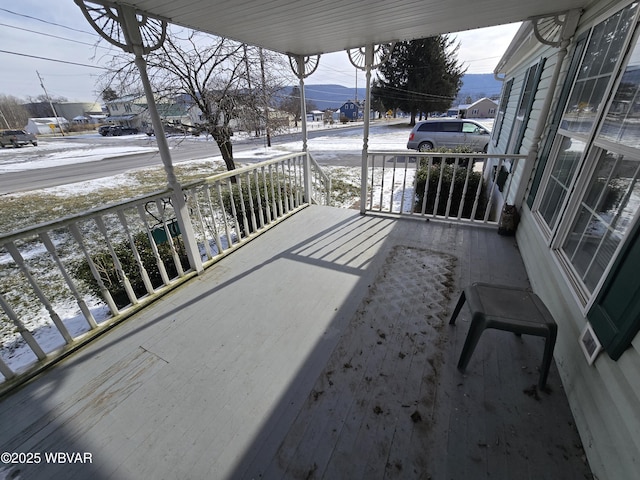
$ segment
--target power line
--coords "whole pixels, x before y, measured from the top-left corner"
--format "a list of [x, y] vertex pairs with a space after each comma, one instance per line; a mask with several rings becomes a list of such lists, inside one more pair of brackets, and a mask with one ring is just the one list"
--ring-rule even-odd
[[79, 44], [95, 47], [93, 46], [104, 49], [109, 50], [112, 48], [96, 44], [94, 44], [77, 40], [63, 37], [51, 34], [16, 26], [0, 23], [0, 26], [2, 26], [16, 29], [49, 37], [63, 40]]
[[107, 68], [99, 66], [79, 63], [56, 59], [26, 54], [17, 52], [13, 52], [4, 50], [0, 50], [0, 53], [2, 53], [19, 56], [49, 61], [66, 64], [98, 69], [103, 70], [108, 70]]
[[48, 21], [35, 17], [28, 15], [15, 12], [4, 8], [0, 8], [0, 10], [8, 13], [14, 15], [34, 20], [47, 24], [52, 25], [81, 33], [88, 34], [94, 36], [96, 32], [91, 32], [82, 30]]

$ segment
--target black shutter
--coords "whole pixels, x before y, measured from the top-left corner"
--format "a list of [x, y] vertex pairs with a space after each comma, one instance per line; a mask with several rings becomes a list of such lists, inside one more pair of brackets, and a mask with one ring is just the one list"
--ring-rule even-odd
[[629, 239], [618, 256], [593, 306], [587, 316], [603, 347], [613, 360], [617, 360], [628, 347], [640, 329], [640, 275], [638, 271], [640, 267], [640, 227], [636, 225]]

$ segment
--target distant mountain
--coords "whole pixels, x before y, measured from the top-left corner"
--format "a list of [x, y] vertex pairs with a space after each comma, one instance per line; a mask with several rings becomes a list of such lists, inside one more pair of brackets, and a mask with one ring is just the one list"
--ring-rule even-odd
[[463, 84], [458, 95], [456, 103], [467, 103], [466, 101], [467, 97], [471, 97], [472, 101], [485, 97], [497, 99], [501, 92], [502, 86], [502, 82], [496, 80], [493, 74], [465, 74], [462, 79]]
[[[347, 101], [356, 99], [356, 89], [334, 84], [320, 84], [316, 85], [310, 84], [305, 84], [305, 97], [308, 102], [313, 103], [318, 110], [337, 109]], [[279, 92], [278, 96], [283, 97], [290, 95], [294, 87], [292, 86], [286, 86]], [[364, 99], [366, 88], [358, 88], [357, 95], [358, 100]]]
[[[349, 87], [333, 84], [309, 84], [305, 86], [305, 96], [308, 102], [313, 103], [318, 110], [333, 109], [337, 109], [349, 100], [363, 100], [367, 89], [363, 87], [357, 89]], [[453, 103], [456, 106], [461, 103], [465, 103], [468, 96], [474, 101], [483, 97], [499, 97], [502, 87], [502, 83], [496, 80], [492, 74], [466, 74], [463, 78], [463, 85], [457, 98]], [[283, 98], [291, 94], [294, 86], [286, 86], [277, 95]]]

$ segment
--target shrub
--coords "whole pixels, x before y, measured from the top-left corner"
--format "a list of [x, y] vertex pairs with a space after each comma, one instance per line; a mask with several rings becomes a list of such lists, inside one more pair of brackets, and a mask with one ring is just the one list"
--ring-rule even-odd
[[[251, 207], [253, 202], [254, 214], [259, 227], [259, 215], [255, 179], [252, 175], [250, 186], [245, 177], [242, 178], [241, 185], [242, 198], [240, 195], [240, 189], [237, 182], [232, 184], [231, 190], [225, 189], [222, 195], [223, 199], [224, 208], [227, 214], [231, 215], [233, 211], [231, 205], [232, 199], [235, 206], [236, 212], [236, 219], [240, 229], [239, 233], [243, 236], [253, 233], [254, 229], [251, 220]], [[295, 199], [297, 195], [302, 195], [301, 189], [296, 190], [296, 186], [289, 183], [289, 180], [280, 174], [274, 172], [273, 181], [271, 176], [267, 175], [266, 180], [261, 173], [258, 178], [258, 183], [260, 187], [261, 208], [265, 224], [268, 220], [267, 209], [271, 210], [273, 199], [272, 194], [274, 194], [276, 203], [278, 207], [277, 215], [281, 215], [285, 212], [280, 209], [280, 198], [284, 209], [286, 203], [285, 194], [288, 199], [292, 195]], [[248, 231], [245, 231], [243, 216], [242, 204], [243, 202], [248, 225]], [[268, 194], [268, 198], [265, 198], [265, 180]]]
[[[434, 157], [430, 167], [426, 157], [421, 158], [420, 164], [417, 172], [416, 197], [415, 211], [421, 212], [425, 193], [427, 190], [425, 213], [430, 214], [434, 212], [437, 192], [441, 174], [440, 195], [436, 215], [445, 216], [451, 186], [453, 182], [453, 191], [449, 212], [449, 216], [457, 216], [459, 208], [462, 202], [462, 218], [471, 218], [473, 207], [478, 186], [483, 181], [481, 172], [470, 171], [466, 192], [463, 199], [463, 194], [468, 168], [473, 168], [473, 162], [468, 158], [459, 160], [454, 174], [455, 158], [442, 157]], [[485, 189], [482, 184], [477, 211], [475, 217], [477, 219], [482, 218], [486, 206]], [[455, 150], [444, 150], [443, 153], [469, 153], [467, 148], [463, 147]], [[445, 162], [445, 166], [441, 165], [443, 158]]]
[[[130, 301], [115, 268], [110, 251], [106, 248], [90, 256], [92, 260], [118, 308], [128, 305]], [[117, 243], [113, 247], [115, 252], [130, 283], [137, 297], [141, 297], [147, 293], [138, 265], [134, 257], [129, 241], [128, 240]], [[134, 235], [134, 243], [153, 287], [156, 288], [164, 284], [148, 237], [146, 232], [142, 231]], [[95, 295], [100, 297], [101, 293], [98, 283], [94, 277], [86, 259], [82, 259], [71, 266], [75, 277], [79, 280]], [[175, 265], [169, 243], [165, 242], [157, 245], [158, 252], [170, 279], [178, 276], [178, 270]], [[183, 268], [187, 269], [189, 265], [181, 235], [172, 239]]]

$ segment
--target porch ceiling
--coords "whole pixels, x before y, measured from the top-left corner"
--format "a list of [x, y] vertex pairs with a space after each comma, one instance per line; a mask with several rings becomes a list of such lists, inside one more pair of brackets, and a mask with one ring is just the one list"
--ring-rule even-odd
[[278, 52], [308, 55], [326, 53], [393, 41], [406, 40], [521, 21], [534, 16], [560, 12], [586, 5], [591, 0], [540, 0], [524, 2], [520, 0], [328, 0], [222, 0], [127, 0], [119, 3], [129, 4], [146, 13], [164, 18], [171, 23], [230, 38]]

